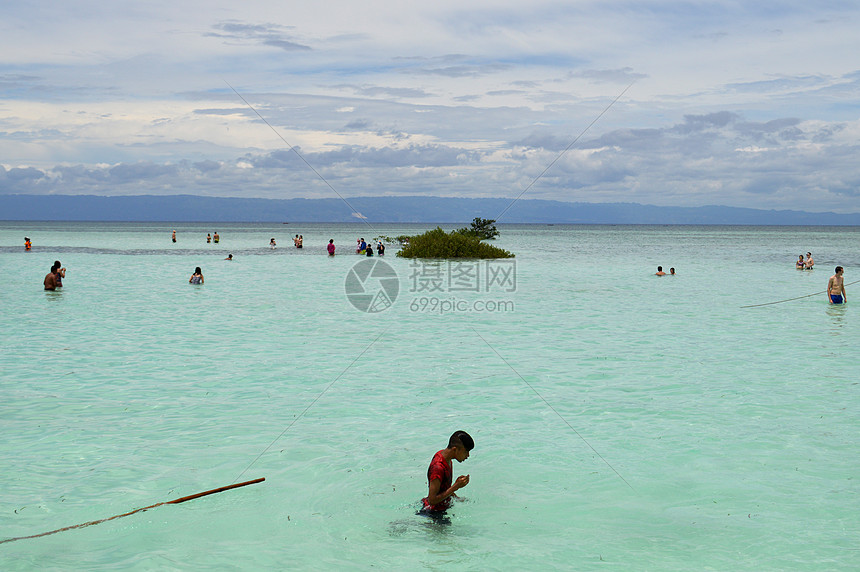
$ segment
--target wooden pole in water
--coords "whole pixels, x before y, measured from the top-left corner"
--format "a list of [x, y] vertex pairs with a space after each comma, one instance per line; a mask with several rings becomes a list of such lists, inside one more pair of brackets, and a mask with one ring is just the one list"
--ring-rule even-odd
[[264, 477], [255, 479], [206, 491], [169, 501], [165, 501], [141, 508], [122, 514], [103, 519], [66, 527], [51, 531], [34, 535], [12, 538], [0, 540], [0, 544], [25, 539], [37, 538], [65, 531], [82, 528], [123, 517], [154, 508], [166, 504], [177, 504], [205, 496], [265, 481]]

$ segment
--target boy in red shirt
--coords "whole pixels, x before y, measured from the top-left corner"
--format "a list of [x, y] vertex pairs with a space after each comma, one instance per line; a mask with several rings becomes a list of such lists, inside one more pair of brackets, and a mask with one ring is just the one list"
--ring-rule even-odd
[[459, 463], [465, 461], [474, 447], [474, 442], [470, 435], [464, 431], [456, 431], [451, 435], [447, 448], [439, 451], [435, 454], [428, 469], [428, 496], [422, 499], [423, 507], [418, 513], [436, 519], [443, 519], [445, 510], [450, 506], [450, 497], [456, 497], [455, 492], [469, 483], [469, 475], [460, 475], [452, 485], [453, 469], [452, 460], [456, 459]]

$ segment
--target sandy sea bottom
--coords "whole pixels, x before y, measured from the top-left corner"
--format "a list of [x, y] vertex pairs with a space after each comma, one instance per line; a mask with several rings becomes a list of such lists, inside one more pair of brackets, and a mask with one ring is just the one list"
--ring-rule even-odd
[[[0, 459], [0, 537], [30, 535], [109, 516], [239, 481], [265, 476], [266, 482], [46, 537], [0, 544], [0, 569], [131, 570], [388, 569], [857, 570], [860, 541], [857, 438], [860, 427], [856, 302], [834, 308], [822, 294], [758, 308], [740, 307], [822, 292], [836, 263], [846, 267], [846, 283], [860, 278], [860, 228], [503, 226], [498, 245], [516, 252], [515, 281], [488, 283], [489, 264], [412, 263], [389, 254], [383, 260], [397, 276], [397, 298], [384, 312], [360, 312], [345, 294], [345, 280], [360, 258], [351, 253], [356, 238], [419, 232], [427, 225], [195, 225], [76, 223], [0, 223], [0, 390]], [[472, 477], [443, 527], [413, 514], [426, 489], [426, 465], [455, 429], [468, 430], [477, 442], [470, 458], [453, 470]], [[55, 258], [68, 269], [63, 291], [45, 293], [40, 282]], [[792, 261], [809, 249], [816, 255], [816, 270], [796, 272]], [[195, 266], [203, 267], [205, 286], [186, 283]], [[653, 277], [657, 265], [677, 267], [676, 277]], [[323, 247], [333, 237], [341, 254], [328, 259]], [[204, 234], [217, 230], [222, 243], [207, 246]], [[294, 233], [305, 236], [302, 252], [291, 247]], [[25, 233], [35, 242], [32, 252], [22, 252]], [[367, 290], [381, 289], [370, 275]], [[265, 248], [273, 235], [280, 247]]]

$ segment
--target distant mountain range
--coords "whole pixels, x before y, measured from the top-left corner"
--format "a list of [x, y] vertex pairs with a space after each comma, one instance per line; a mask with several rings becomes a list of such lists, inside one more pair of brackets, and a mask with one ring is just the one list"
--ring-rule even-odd
[[464, 223], [476, 217], [495, 219], [507, 223], [602, 224], [716, 224], [749, 225], [860, 225], [860, 214], [819, 213], [784, 210], [765, 210], [720, 206], [684, 207], [663, 207], [630, 203], [577, 203], [530, 199], [519, 200], [501, 216], [512, 199], [424, 197], [414, 196], [348, 198], [349, 206], [341, 199], [290, 199], [228, 198], [185, 195], [158, 196], [20, 195], [0, 195], [0, 220], [68, 221], [287, 222], [358, 222], [362, 217], [371, 222]]

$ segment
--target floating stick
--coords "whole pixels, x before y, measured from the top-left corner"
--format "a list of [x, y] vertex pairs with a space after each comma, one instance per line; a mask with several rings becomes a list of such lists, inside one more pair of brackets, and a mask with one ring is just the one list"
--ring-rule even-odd
[[122, 514], [103, 519], [88, 522], [34, 535], [6, 539], [0, 540], [0, 544], [25, 539], [37, 538], [65, 531], [82, 528], [123, 517], [127, 516], [163, 505], [168, 504], [177, 504], [205, 496], [244, 486], [265, 481], [265, 478], [258, 478], [253, 480], [221, 487], [169, 501], [160, 502], [146, 507], [136, 509], [132, 511]]

